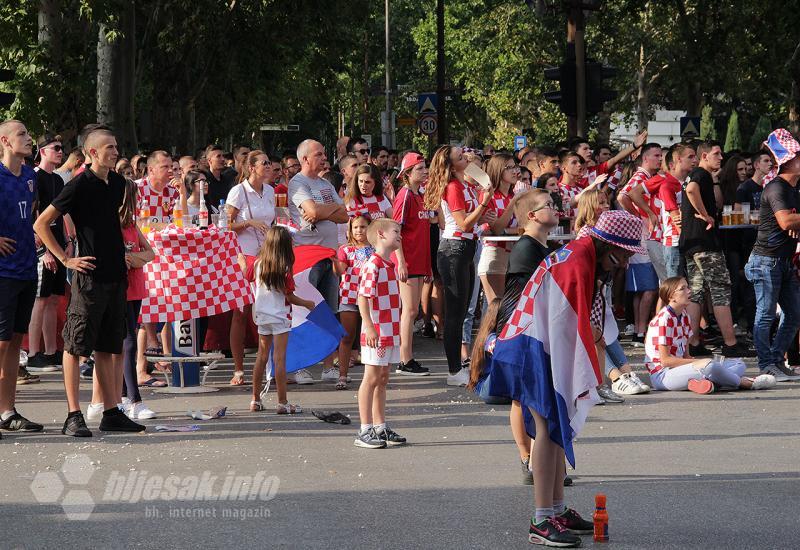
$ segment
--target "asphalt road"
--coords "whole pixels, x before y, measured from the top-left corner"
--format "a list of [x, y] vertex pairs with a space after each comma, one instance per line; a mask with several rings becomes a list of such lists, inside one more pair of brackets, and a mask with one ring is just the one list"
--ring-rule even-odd
[[[357, 420], [356, 390], [362, 369], [356, 369], [350, 391], [335, 391], [330, 383], [292, 388], [290, 398], [307, 410], [297, 418], [247, 412], [249, 388], [229, 388], [230, 366], [208, 377], [221, 391], [211, 394], [171, 396], [145, 391], [145, 400], [159, 415], [142, 435], [101, 435], [82, 441], [59, 434], [66, 410], [60, 374], [42, 374], [43, 383], [19, 388], [18, 408], [28, 417], [46, 424], [46, 433], [34, 435], [5, 434], [0, 444], [1, 492], [0, 548], [251, 548], [527, 548], [527, 523], [533, 509], [531, 488], [520, 484], [518, 459], [508, 426], [507, 407], [485, 405], [462, 388], [447, 388], [441, 347], [429, 340], [419, 340], [418, 356], [435, 374], [419, 380], [392, 376], [387, 409], [392, 426], [410, 440], [407, 447], [370, 451], [353, 447], [354, 426], [327, 425], [309, 414], [310, 409], [339, 410]], [[607, 494], [611, 543], [600, 546], [619, 548], [798, 548], [800, 527], [796, 509], [800, 487], [797, 400], [800, 384], [787, 383], [764, 392], [734, 392], [703, 396], [682, 392], [633, 396], [623, 405], [596, 407], [576, 446], [575, 486], [566, 490], [567, 503], [588, 517], [597, 492]], [[226, 418], [202, 422], [186, 417], [186, 410], [207, 409], [219, 405], [229, 406]], [[226, 483], [255, 500], [196, 500], [203, 495], [224, 494]], [[180, 425], [200, 424], [194, 433], [155, 433], [156, 424]], [[84, 400], [89, 398], [90, 384], [83, 382]], [[595, 546], [587, 536], [583, 546]]]

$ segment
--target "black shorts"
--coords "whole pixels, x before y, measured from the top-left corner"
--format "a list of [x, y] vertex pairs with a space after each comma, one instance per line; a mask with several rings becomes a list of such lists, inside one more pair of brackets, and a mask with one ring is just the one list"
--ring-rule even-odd
[[22, 280], [0, 277], [0, 341], [10, 341], [14, 334], [27, 334], [36, 294], [37, 280]]
[[63, 330], [64, 350], [73, 355], [80, 356], [89, 356], [93, 351], [115, 354], [121, 353], [124, 339], [126, 335], [127, 297], [127, 281], [108, 283], [94, 281], [90, 276], [76, 272], [73, 278], [69, 305], [67, 309], [66, 322]]
[[57, 261], [57, 268], [55, 272], [46, 269], [40, 259], [37, 266], [39, 278], [38, 281], [37, 298], [46, 298], [54, 295], [62, 297], [65, 293], [67, 274], [65, 266]]

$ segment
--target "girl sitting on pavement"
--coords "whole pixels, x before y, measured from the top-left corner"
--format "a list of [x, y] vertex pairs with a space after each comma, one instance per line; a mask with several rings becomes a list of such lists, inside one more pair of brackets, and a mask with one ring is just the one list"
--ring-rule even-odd
[[688, 390], [701, 394], [708, 394], [721, 387], [759, 390], [773, 387], [776, 383], [774, 376], [765, 373], [754, 378], [743, 377], [746, 366], [741, 359], [695, 359], [688, 354], [688, 343], [692, 333], [686, 308], [690, 304], [691, 290], [685, 278], [673, 277], [665, 280], [659, 289], [659, 298], [666, 304], [649, 324], [645, 345], [645, 361], [650, 374], [653, 387], [658, 390]]

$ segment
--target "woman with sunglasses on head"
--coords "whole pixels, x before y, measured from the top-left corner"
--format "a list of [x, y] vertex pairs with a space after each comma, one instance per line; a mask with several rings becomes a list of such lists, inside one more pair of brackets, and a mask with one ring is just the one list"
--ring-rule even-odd
[[[229, 228], [237, 234], [241, 252], [244, 256], [248, 268], [253, 265], [269, 228], [273, 224], [275, 217], [275, 201], [274, 190], [267, 182], [272, 175], [272, 164], [268, 156], [261, 150], [253, 150], [246, 157], [238, 184], [231, 189], [226, 201], [226, 213], [229, 219]], [[230, 343], [235, 369], [230, 385], [244, 385], [244, 345], [247, 322], [251, 319], [251, 306], [245, 306], [243, 310], [233, 309], [230, 333]]]
[[199, 214], [200, 209], [201, 195], [204, 199], [208, 192], [208, 181], [204, 173], [196, 170], [192, 170], [186, 173], [183, 183], [185, 190], [181, 197], [183, 211], [194, 224], [196, 219]]

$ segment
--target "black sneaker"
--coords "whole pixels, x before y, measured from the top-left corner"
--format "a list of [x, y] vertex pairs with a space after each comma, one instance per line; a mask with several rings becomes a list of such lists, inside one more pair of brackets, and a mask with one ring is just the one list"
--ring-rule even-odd
[[464, 358], [461, 362], [461, 368], [463, 369], [467, 369], [469, 370], [471, 362], [471, 359], [469, 358], [465, 359]]
[[573, 486], [573, 478], [567, 475], [565, 475], [563, 485], [565, 487], [569, 487]]
[[428, 322], [429, 323], [425, 323], [421, 332], [421, 336], [425, 338], [435, 338], [436, 334], [432, 323]]
[[29, 373], [25, 366], [19, 364], [18, 370], [17, 385], [25, 385], [40, 382], [40, 377], [37, 375], [33, 375]]
[[102, 431], [125, 432], [141, 432], [146, 430], [146, 426], [137, 423], [129, 418], [119, 409], [116, 407], [103, 412], [103, 416], [100, 423], [99, 429]]
[[422, 366], [413, 358], [406, 363], [400, 362], [396, 370], [397, 374], [408, 376], [428, 376], [430, 373], [429, 369]]
[[387, 442], [378, 436], [374, 428], [372, 428], [366, 431], [358, 433], [354, 441], [354, 445], [358, 447], [371, 449], [386, 448], [387, 446]]
[[597, 387], [597, 391], [600, 397], [607, 403], [622, 403], [625, 401], [623, 397], [615, 393], [611, 388], [604, 384]]
[[0, 430], [27, 432], [41, 432], [43, 429], [43, 425], [30, 421], [21, 415], [14, 408], [14, 414], [6, 420], [0, 422]]
[[83, 416], [81, 412], [78, 412], [73, 415], [69, 415], [66, 420], [62, 429], [62, 434], [77, 437], [92, 437], [92, 432], [87, 427]]
[[533, 474], [529, 467], [530, 461], [530, 457], [525, 460], [521, 460], [522, 476], [522, 481], [523, 485], [533, 485], [534, 483]]
[[634, 347], [644, 347], [645, 343], [645, 335], [640, 335], [636, 334], [631, 337], [631, 342]]
[[732, 346], [724, 345], [723, 344], [721, 352], [724, 357], [729, 358], [755, 357], [757, 355], [755, 351], [750, 350], [749, 347], [740, 343], [737, 343]]
[[569, 532], [556, 519], [551, 517], [543, 520], [537, 524], [532, 520], [530, 524], [529, 533], [529, 542], [533, 544], [538, 544], [547, 546], [566, 547], [577, 547], [581, 545], [581, 538]]
[[54, 372], [60, 370], [56, 367], [55, 354], [51, 355], [46, 355], [40, 352], [31, 357], [28, 358], [27, 367], [28, 370], [34, 372]]
[[407, 441], [406, 438], [401, 436], [395, 432], [387, 426], [382, 431], [378, 433], [378, 437], [385, 442], [387, 446], [396, 446], [405, 445]]
[[713, 352], [705, 347], [703, 344], [696, 345], [689, 344], [689, 353], [691, 357], [699, 358], [700, 357], [709, 357], [713, 356]]
[[576, 511], [570, 508], [566, 508], [561, 514], [556, 515], [554, 519], [570, 532], [577, 535], [583, 535], [592, 534], [594, 529], [593, 523], [583, 519]]

